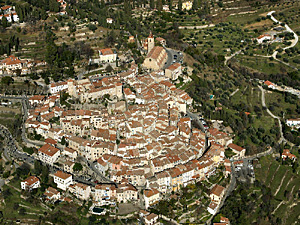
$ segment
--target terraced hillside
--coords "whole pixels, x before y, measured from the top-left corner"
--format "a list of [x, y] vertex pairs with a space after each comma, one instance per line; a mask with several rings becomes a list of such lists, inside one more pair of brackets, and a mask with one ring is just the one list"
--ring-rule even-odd
[[256, 176], [258, 180], [263, 184], [270, 188], [273, 199], [274, 198], [271, 202], [274, 209], [272, 213], [275, 216], [281, 215], [280, 216], [282, 224], [296, 224], [296, 221], [299, 221], [300, 217], [300, 201], [299, 197], [300, 183], [300, 176], [294, 173], [293, 172], [291, 167], [286, 165], [282, 165], [270, 157], [265, 157], [260, 160], [261, 168], [256, 168]]
[[282, 165], [281, 162], [277, 162], [275, 158], [271, 156], [267, 156], [260, 159], [258, 164], [255, 167], [256, 181], [252, 184], [245, 184], [239, 183], [236, 189], [226, 201], [220, 212], [223, 215], [229, 218], [232, 224], [279, 224], [288, 225], [297, 224], [300, 218], [300, 202], [299, 197], [300, 181], [300, 177], [298, 174], [294, 173], [291, 167], [287, 165]]

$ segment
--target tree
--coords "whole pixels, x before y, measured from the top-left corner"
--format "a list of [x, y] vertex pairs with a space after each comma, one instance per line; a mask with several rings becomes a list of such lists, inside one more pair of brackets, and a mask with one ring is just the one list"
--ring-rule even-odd
[[198, 0], [194, 0], [193, 3], [192, 9], [195, 10], [199, 9], [198, 8]]
[[6, 76], [1, 79], [1, 83], [7, 86], [8, 86], [15, 81], [14, 80], [13, 78], [9, 76]]
[[156, 5], [157, 3], [156, 7], [158, 11], [161, 11], [162, 9], [162, 0], [157, 0]]
[[21, 215], [25, 215], [26, 211], [26, 209], [22, 207], [21, 209], [20, 207], [19, 214]]
[[108, 72], [112, 72], [113, 70], [112, 66], [110, 65], [108, 65], [105, 70]]
[[41, 179], [43, 182], [43, 183], [47, 183], [49, 178], [49, 170], [47, 166], [42, 166]]
[[82, 171], [83, 168], [81, 164], [76, 162], [73, 168], [74, 171]]
[[93, 31], [94, 33], [96, 29], [97, 31], [97, 26], [93, 24], [89, 24], [88, 26], [89, 30]]
[[41, 161], [35, 160], [34, 163], [34, 173], [38, 175], [41, 174], [42, 170], [42, 166], [40, 162]]
[[65, 137], [63, 135], [61, 142], [62, 145], [65, 145], [66, 143]]
[[173, 1], [171, 0], [169, 0], [169, 8], [170, 12], [172, 9]]
[[2, 24], [3, 28], [9, 27], [8, 26], [8, 22], [5, 16], [3, 16], [2, 19]]
[[181, 11], [182, 11], [182, 0], [179, 0], [178, 3], [178, 10]]
[[150, 0], [150, 8], [153, 9], [154, 9], [155, 5], [154, 4], [154, 0]]

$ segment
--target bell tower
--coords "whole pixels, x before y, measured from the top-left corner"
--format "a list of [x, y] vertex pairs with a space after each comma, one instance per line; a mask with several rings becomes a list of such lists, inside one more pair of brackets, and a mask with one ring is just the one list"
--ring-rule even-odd
[[155, 45], [154, 40], [154, 38], [152, 33], [150, 30], [150, 33], [147, 39], [148, 46], [147, 51], [148, 49], [148, 53], [153, 49]]

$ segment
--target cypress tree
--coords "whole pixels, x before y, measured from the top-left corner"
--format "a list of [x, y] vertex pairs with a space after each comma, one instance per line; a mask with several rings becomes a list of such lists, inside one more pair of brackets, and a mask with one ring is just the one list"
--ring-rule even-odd
[[171, 11], [172, 10], [172, 6], [173, 2], [172, 0], [169, 0], [169, 10]]
[[155, 5], [154, 7], [154, 0], [150, 0], [150, 8], [153, 9], [154, 9]]
[[179, 0], [178, 5], [178, 10], [181, 11], [182, 11], [182, 0]]
[[199, 9], [198, 8], [198, 0], [194, 0], [193, 3], [192, 9], [195, 10]]
[[157, 10], [160, 11], [162, 10], [162, 0], [157, 0]]

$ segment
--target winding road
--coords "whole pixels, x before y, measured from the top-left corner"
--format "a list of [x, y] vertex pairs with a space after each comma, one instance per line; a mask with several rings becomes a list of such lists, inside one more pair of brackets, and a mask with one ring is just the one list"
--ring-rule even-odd
[[266, 105], [265, 100], [265, 90], [260, 86], [258, 86], [262, 93], [261, 97], [262, 105], [262, 106], [266, 108], [267, 113], [273, 118], [278, 120], [278, 122], [280, 130], [280, 135], [281, 137], [278, 142], [279, 144], [283, 142], [287, 143], [293, 146], [294, 144], [290, 142], [285, 139], [283, 134], [281, 120], [280, 120], [281, 118], [277, 116], [276, 116], [270, 111]]
[[[294, 47], [298, 43], [299, 39], [298, 35], [286, 24], [283, 26], [285, 27], [287, 32], [293, 33], [295, 39], [291, 40], [291, 45], [283, 48], [283, 50], [285, 50]], [[257, 55], [255, 56], [258, 56], [268, 58], [273, 58], [277, 61], [296, 70], [298, 70], [299, 69], [291, 65], [290, 64], [280, 60], [276, 57], [278, 53], [278, 52], [276, 49], [271, 56]], [[230, 59], [231, 59], [242, 52], [243, 49], [242, 49], [238, 51], [229, 56], [225, 56], [224, 66], [225, 64], [225, 67]], [[272, 11], [267, 14], [269, 17], [270, 15], [270, 19], [276, 23], [280, 23], [278, 24], [282, 23], [276, 19], [273, 15], [274, 12], [275, 14], [275, 11]], [[233, 72], [234, 72], [231, 68], [227, 67]]]

